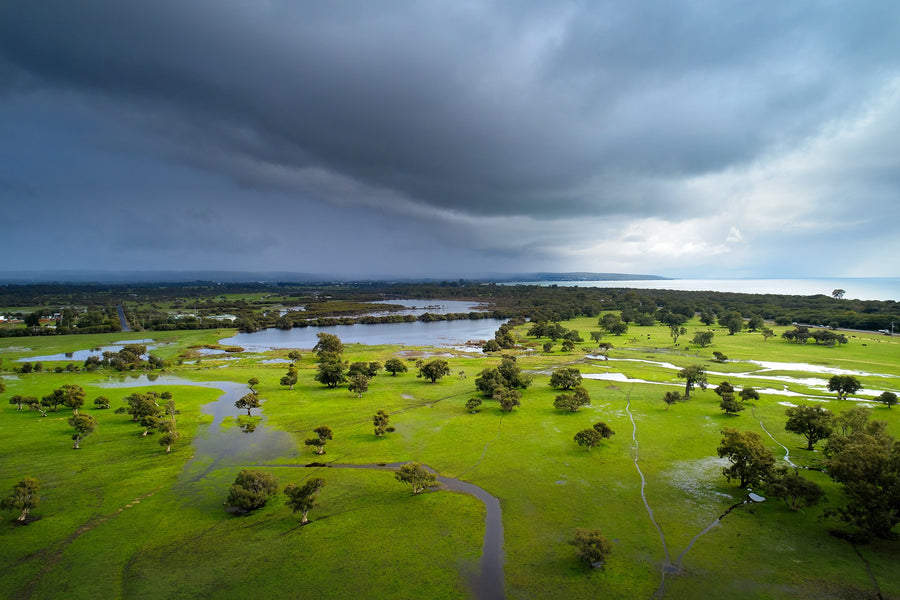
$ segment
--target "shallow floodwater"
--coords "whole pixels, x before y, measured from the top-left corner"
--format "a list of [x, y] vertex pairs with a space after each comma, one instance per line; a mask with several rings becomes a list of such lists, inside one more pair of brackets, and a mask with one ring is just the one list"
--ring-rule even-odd
[[[100, 384], [99, 387], [122, 388], [160, 386], [194, 386], [218, 389], [223, 393], [215, 400], [202, 406], [200, 411], [213, 417], [213, 422], [203, 431], [199, 431], [193, 442], [195, 449], [195, 455], [184, 469], [189, 481], [196, 481], [211, 470], [227, 465], [244, 465], [293, 455], [296, 450], [296, 444], [287, 432], [269, 428], [266, 423], [265, 401], [261, 410], [255, 408], [255, 415], [262, 415], [252, 433], [245, 433], [237, 426], [222, 429], [221, 424], [226, 417], [238, 417], [245, 413], [234, 406], [235, 401], [250, 391], [247, 385], [226, 381], [200, 382], [167, 375], [162, 375], [150, 380], [145, 374], [138, 377], [113, 380]], [[207, 465], [197, 474], [197, 465]], [[178, 404], [177, 393], [173, 399]]]
[[17, 362], [58, 361], [75, 361], [82, 362], [91, 356], [95, 356], [102, 357], [103, 352], [107, 351], [112, 352], [117, 352], [122, 349], [127, 345], [138, 344], [147, 346], [148, 351], [156, 348], [160, 345], [147, 345], [155, 341], [151, 339], [140, 339], [142, 340], [125, 341], [117, 342], [113, 344], [101, 347], [98, 349], [88, 349], [65, 353], [60, 353], [49, 355], [34, 356], [17, 359]]
[[337, 335], [343, 343], [356, 343], [368, 345], [392, 345], [456, 347], [465, 345], [469, 341], [492, 339], [496, 331], [506, 320], [489, 318], [481, 320], [464, 320], [398, 323], [341, 325], [324, 327], [297, 327], [287, 330], [272, 328], [250, 333], [239, 333], [234, 336], [220, 340], [222, 345], [236, 345], [252, 351], [292, 348], [312, 348], [318, 342], [317, 333], [327, 333]]

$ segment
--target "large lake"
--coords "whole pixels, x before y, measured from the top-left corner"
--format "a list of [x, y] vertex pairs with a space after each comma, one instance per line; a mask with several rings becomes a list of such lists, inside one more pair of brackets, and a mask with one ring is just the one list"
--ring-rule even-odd
[[[222, 344], [240, 346], [249, 351], [262, 351], [278, 348], [312, 348], [318, 341], [317, 333], [328, 333], [336, 335], [345, 343], [356, 343], [368, 345], [405, 345], [416, 346], [461, 347], [470, 341], [491, 339], [504, 320], [492, 319], [397, 323], [341, 325], [334, 326], [294, 328], [287, 330], [272, 328], [250, 333], [239, 333], [232, 337], [220, 340]], [[478, 311], [479, 304], [462, 301], [434, 300], [403, 300], [386, 300], [384, 303], [404, 305], [407, 309], [396, 314], [420, 314], [427, 312], [434, 314], [463, 313]]]
[[847, 299], [900, 301], [900, 278], [806, 278], [802, 279], [693, 279], [602, 281], [557, 281], [517, 282], [510, 285], [536, 285], [547, 286], [551, 285], [585, 287], [652, 289], [730, 292], [740, 293], [798, 295], [805, 296], [820, 294], [829, 295], [836, 289], [843, 289]]

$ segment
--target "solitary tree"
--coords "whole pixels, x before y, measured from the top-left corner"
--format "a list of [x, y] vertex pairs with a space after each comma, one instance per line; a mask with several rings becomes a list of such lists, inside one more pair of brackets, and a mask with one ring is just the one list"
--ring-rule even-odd
[[841, 289], [837, 288], [839, 289], [834, 289], [832, 292], [832, 297], [836, 299], [842, 299], [846, 293], [845, 290]]
[[774, 464], [774, 456], [770, 450], [764, 446], [759, 435], [753, 432], [740, 432], [732, 428], [726, 428], [722, 430], [723, 438], [717, 450], [718, 456], [728, 458], [730, 466], [723, 468], [723, 474], [729, 482], [733, 479], [739, 480], [739, 487], [744, 488], [754, 485], [767, 479]]
[[373, 416], [374, 432], [378, 438], [386, 433], [394, 432], [395, 428], [389, 425], [389, 419], [390, 417], [388, 413], [382, 409], [381, 409]]
[[293, 362], [299, 362], [302, 357], [302, 355], [300, 351], [296, 350], [291, 350], [288, 354], [288, 358]]
[[254, 387], [260, 383], [259, 379], [255, 377], [251, 377], [248, 381], [248, 386], [251, 391], [255, 393], [256, 391]]
[[101, 395], [94, 399], [93, 403], [97, 409], [110, 409], [110, 401], [106, 396]]
[[230, 489], [225, 504], [229, 512], [243, 514], [261, 508], [266, 504], [270, 497], [277, 493], [278, 487], [276, 480], [271, 474], [262, 471], [245, 469], [240, 471]]
[[284, 489], [284, 493], [287, 497], [287, 505], [291, 508], [294, 513], [301, 512], [301, 524], [308, 524], [308, 512], [315, 507], [316, 495], [319, 490], [324, 486], [325, 480], [321, 478], [313, 478], [308, 480], [299, 486], [292, 483], [288, 484]]
[[3, 499], [2, 504], [3, 508], [8, 509], [21, 511], [16, 521], [24, 522], [27, 519], [29, 512], [39, 504], [40, 500], [39, 492], [40, 488], [40, 482], [35, 478], [31, 477], [27, 477], [13, 487], [12, 493]]
[[399, 373], [406, 373], [408, 369], [407, 365], [401, 360], [397, 358], [389, 358], [385, 363], [384, 367], [386, 371], [390, 372], [392, 376], [396, 376]]
[[316, 435], [316, 437], [305, 440], [304, 444], [308, 446], [314, 447], [317, 455], [321, 455], [325, 454], [325, 446], [328, 440], [333, 439], [333, 434], [331, 429], [327, 426], [320, 426], [313, 430]]
[[775, 332], [772, 329], [763, 327], [761, 330], [761, 333], [764, 339], [764, 341], [766, 341], [770, 338], [775, 336]]
[[606, 560], [612, 552], [612, 543], [598, 530], [591, 530], [583, 528], [576, 528], [573, 535], [573, 539], [569, 541], [569, 544], [575, 547], [578, 557], [586, 563], [592, 566], [601, 566]]
[[418, 462], [410, 462], [401, 466], [395, 474], [395, 478], [401, 482], [410, 484], [414, 495], [418, 494], [428, 488], [435, 481], [436, 476]]
[[684, 395], [684, 400], [689, 400], [691, 390], [698, 386], [704, 391], [708, 386], [705, 369], [702, 365], [694, 365], [681, 369], [677, 376], [686, 380]]
[[255, 392], [251, 392], [238, 399], [235, 403], [236, 408], [247, 411], [247, 416], [252, 416], [251, 409], [261, 407], [260, 397]]
[[833, 416], [832, 412], [820, 406], [797, 405], [786, 409], [785, 413], [788, 418], [785, 427], [786, 431], [802, 435], [807, 439], [807, 450], [812, 451], [817, 442], [828, 437], [831, 433]]
[[442, 359], [434, 359], [425, 363], [419, 367], [419, 372], [418, 376], [428, 379], [433, 383], [452, 372], [447, 361]]
[[581, 384], [582, 377], [579, 369], [571, 367], [565, 367], [555, 370], [551, 376], [549, 384], [552, 387], [564, 390], [568, 390]]
[[68, 419], [68, 424], [75, 429], [75, 433], [71, 436], [74, 441], [73, 449], [79, 449], [81, 441], [95, 430], [97, 426], [97, 421], [93, 416], [84, 414], [77, 414]]
[[827, 389], [838, 393], [838, 399], [846, 400], [848, 395], [855, 393], [863, 387], [856, 377], [849, 375], [834, 375], [829, 379]]
[[599, 343], [603, 336], [603, 332], [601, 331], [591, 331], [589, 334], [590, 338], [596, 343], [599, 344]]

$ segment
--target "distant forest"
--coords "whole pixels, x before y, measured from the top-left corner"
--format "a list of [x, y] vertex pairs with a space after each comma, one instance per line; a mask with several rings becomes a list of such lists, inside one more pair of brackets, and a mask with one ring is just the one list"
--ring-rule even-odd
[[[868, 331], [890, 330], [894, 321], [900, 323], [900, 305], [894, 301], [839, 299], [824, 295], [807, 296], [693, 291], [571, 287], [455, 282], [431, 283], [360, 283], [313, 285], [290, 283], [246, 283], [185, 282], [135, 285], [68, 285], [52, 284], [8, 285], [0, 287], [0, 307], [5, 307], [6, 316], [24, 320], [22, 324], [7, 324], [0, 328], [0, 337], [120, 331], [116, 305], [123, 305], [128, 322], [134, 330], [202, 329], [231, 326], [232, 321], [222, 321], [223, 314], [234, 318], [232, 325], [248, 332], [267, 327], [287, 328], [320, 325], [454, 319], [514, 318], [538, 321], [562, 321], [581, 316], [597, 316], [604, 311], [624, 311], [623, 318], [639, 324], [660, 316], [658, 312], [719, 317], [736, 311], [746, 319], [757, 317], [784, 325], [794, 323]], [[365, 316], [376, 308], [368, 302], [403, 298], [446, 300], [467, 300], [482, 304], [486, 311], [448, 314]], [[392, 310], [380, 304], [377, 310]]]

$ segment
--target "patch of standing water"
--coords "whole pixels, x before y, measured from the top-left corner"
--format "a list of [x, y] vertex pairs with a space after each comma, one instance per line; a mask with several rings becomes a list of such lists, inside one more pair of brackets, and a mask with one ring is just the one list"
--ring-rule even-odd
[[[99, 387], [114, 388], [124, 388], [162, 386], [193, 386], [217, 389], [223, 393], [214, 401], [203, 405], [200, 411], [213, 417], [212, 423], [203, 431], [199, 431], [193, 441], [195, 452], [194, 456], [185, 467], [181, 480], [189, 482], [197, 481], [214, 469], [230, 466], [240, 466], [295, 455], [296, 445], [290, 433], [266, 427], [267, 417], [262, 409], [262, 418], [252, 433], [244, 433], [238, 426], [224, 429], [220, 426], [226, 417], [237, 417], [243, 413], [235, 407], [235, 401], [250, 391], [247, 385], [228, 381], [199, 382], [167, 375], [163, 375], [149, 380], [145, 374], [139, 377], [100, 383]], [[178, 403], [177, 394], [174, 399]]]
[[[66, 352], [49, 355], [35, 356], [17, 359], [17, 362], [56, 361], [83, 361], [92, 356], [102, 357], [103, 352], [107, 351], [112, 352], [117, 352], [122, 349], [127, 345], [133, 344], [146, 345], [146, 342], [152, 342], [155, 340], [135, 340], [133, 341], [126, 341], [110, 345], [104, 346], [98, 349], [88, 349], [71, 352]], [[158, 348], [160, 345], [148, 345], [148, 351]], [[147, 355], [142, 355], [145, 360]]]

